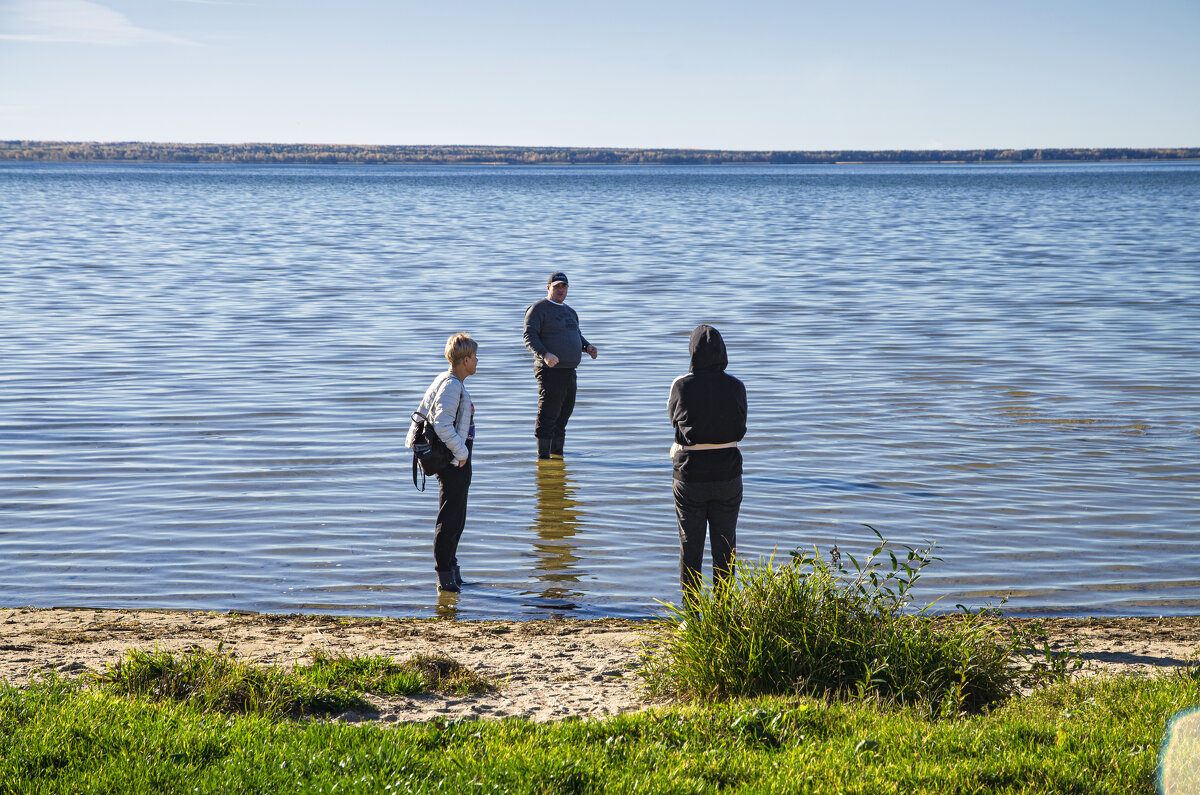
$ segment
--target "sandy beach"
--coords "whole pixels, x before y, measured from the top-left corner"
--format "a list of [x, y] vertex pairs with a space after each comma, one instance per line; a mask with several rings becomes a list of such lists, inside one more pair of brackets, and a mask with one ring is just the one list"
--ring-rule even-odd
[[[443, 653], [499, 683], [498, 691], [465, 697], [428, 694], [415, 697], [367, 697], [373, 708], [370, 712], [341, 715], [340, 720], [385, 722], [520, 717], [539, 721], [599, 717], [651, 707], [636, 673], [643, 622], [622, 619], [460, 622], [439, 620], [351, 618], [323, 616], [54, 608], [0, 608], [0, 679], [21, 686], [42, 670], [78, 674], [116, 662], [129, 648], [183, 650], [194, 646], [232, 649], [242, 658], [262, 664], [288, 665], [304, 661], [315, 649], [334, 654], [381, 654], [402, 660], [416, 653]], [[1191, 664], [1200, 648], [1200, 617], [1146, 618], [1042, 619], [1055, 648], [1066, 648], [1078, 642], [1085, 676], [1112, 673], [1152, 674]]]

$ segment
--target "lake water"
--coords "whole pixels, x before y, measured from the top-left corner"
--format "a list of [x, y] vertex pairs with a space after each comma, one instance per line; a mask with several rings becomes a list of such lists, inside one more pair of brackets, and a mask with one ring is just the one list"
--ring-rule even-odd
[[[936, 542], [942, 561], [927, 572], [920, 597], [979, 606], [1009, 597], [1005, 611], [1031, 614], [1160, 615], [1200, 613], [1200, 163], [1006, 166], [684, 167], [424, 167], [3, 164], [0, 168], [0, 604], [493, 617], [650, 615], [679, 596], [666, 401], [670, 380], [687, 370], [687, 334], [701, 321], [718, 326], [730, 347], [731, 371], [747, 384], [750, 410], [738, 551], [748, 557], [815, 547], [863, 553], [874, 540], [867, 523], [898, 543]], [[460, 560], [471, 586], [458, 597], [436, 595], [431, 546], [437, 489], [416, 493], [403, 441], [410, 413], [439, 369], [445, 337], [465, 329], [481, 343], [479, 372], [466, 383], [477, 404], [476, 466]], [[601, 356], [583, 363], [565, 463], [537, 464], [532, 429], [537, 389], [521, 338], [522, 314], [557, 268], [571, 276], [569, 301]]]

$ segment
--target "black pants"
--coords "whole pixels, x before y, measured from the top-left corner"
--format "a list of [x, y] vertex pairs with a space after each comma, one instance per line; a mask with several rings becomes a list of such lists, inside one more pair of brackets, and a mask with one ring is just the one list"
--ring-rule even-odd
[[539, 366], [534, 369], [538, 384], [538, 409], [535, 427], [535, 436], [544, 439], [551, 439], [565, 434], [565, 428], [574, 408], [577, 390], [576, 369]]
[[[454, 566], [458, 565], [456, 555], [458, 544], [465, 526], [468, 492], [472, 475], [471, 456], [461, 468], [452, 464], [437, 474], [439, 485], [439, 504], [435, 527], [434, 546], [435, 568], [439, 571], [448, 571]], [[473, 446], [468, 440], [468, 451]]]
[[731, 480], [711, 482], [689, 482], [677, 479], [673, 481], [673, 493], [677, 516], [680, 542], [680, 581], [686, 599], [688, 593], [700, 587], [702, 577], [701, 572], [706, 532], [706, 525], [710, 537], [713, 579], [715, 584], [732, 575], [732, 559], [736, 544], [736, 525], [743, 494], [742, 480], [739, 476]]

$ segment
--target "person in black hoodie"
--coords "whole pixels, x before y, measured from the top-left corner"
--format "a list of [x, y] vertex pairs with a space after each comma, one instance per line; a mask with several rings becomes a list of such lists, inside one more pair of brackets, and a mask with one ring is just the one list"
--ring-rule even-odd
[[699, 325], [691, 334], [689, 345], [691, 361], [689, 373], [678, 378], [671, 385], [668, 408], [675, 435], [672, 447], [674, 496], [680, 541], [680, 580], [685, 597], [700, 586], [706, 527], [709, 531], [714, 585], [719, 585], [732, 575], [736, 536], [736, 525], [742, 497], [742, 456], [737, 444], [746, 434], [747, 399], [745, 386], [740, 380], [726, 373], [728, 358], [725, 344], [719, 332], [710, 325]]

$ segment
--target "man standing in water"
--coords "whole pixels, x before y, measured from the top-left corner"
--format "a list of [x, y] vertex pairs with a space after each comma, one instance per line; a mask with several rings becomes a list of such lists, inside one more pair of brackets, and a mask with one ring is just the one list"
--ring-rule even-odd
[[535, 356], [535, 374], [538, 384], [539, 399], [535, 431], [539, 459], [547, 459], [554, 455], [563, 456], [566, 426], [574, 407], [577, 388], [576, 369], [585, 351], [594, 360], [598, 354], [597, 349], [581, 335], [577, 313], [564, 303], [569, 288], [565, 273], [555, 272], [547, 280], [547, 297], [528, 307], [524, 322], [524, 343]]

